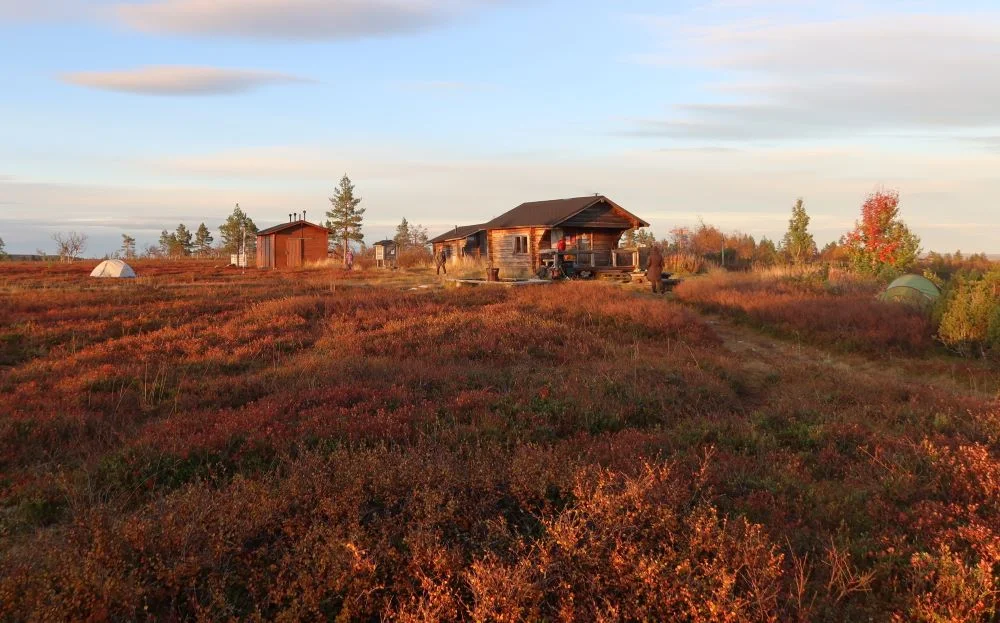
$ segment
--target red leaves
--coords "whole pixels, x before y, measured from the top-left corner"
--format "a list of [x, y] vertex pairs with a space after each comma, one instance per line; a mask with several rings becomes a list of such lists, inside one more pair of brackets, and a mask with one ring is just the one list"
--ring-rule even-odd
[[905, 268], [904, 264], [914, 261], [919, 243], [919, 239], [912, 235], [899, 218], [899, 192], [894, 190], [879, 190], [870, 194], [862, 205], [861, 220], [855, 223], [855, 228], [844, 237], [844, 243], [849, 247], [852, 260], [857, 267], [876, 272], [883, 266]]

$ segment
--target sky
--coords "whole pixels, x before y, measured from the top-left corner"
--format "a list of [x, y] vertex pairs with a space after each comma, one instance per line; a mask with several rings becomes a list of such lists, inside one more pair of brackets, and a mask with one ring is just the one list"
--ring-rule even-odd
[[0, 235], [10, 253], [53, 252], [52, 234], [73, 230], [89, 235], [88, 256], [117, 250], [123, 232], [138, 238], [140, 248], [177, 224], [218, 226], [238, 203], [262, 227], [285, 221], [294, 211], [318, 222], [341, 175], [349, 174], [364, 202], [366, 241], [390, 237], [402, 217], [437, 234], [456, 225], [485, 221], [525, 201], [603, 193], [650, 223], [657, 237], [701, 219], [724, 230], [780, 239], [796, 198], [803, 197], [818, 244], [837, 239], [857, 220], [865, 195], [882, 188], [899, 190], [903, 218], [928, 250], [1000, 253], [1000, 6], [993, 0], [837, 1], [767, 0], [0, 0]]

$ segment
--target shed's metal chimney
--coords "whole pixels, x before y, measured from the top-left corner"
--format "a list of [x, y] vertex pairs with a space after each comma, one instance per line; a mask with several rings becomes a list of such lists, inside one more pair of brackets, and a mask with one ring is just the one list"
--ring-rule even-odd
[[293, 214], [291, 213], [288, 214], [289, 222], [293, 222], [292, 221]]
[[302, 220], [305, 221], [306, 219], [306, 212], [307, 211], [303, 210], [302, 215]]

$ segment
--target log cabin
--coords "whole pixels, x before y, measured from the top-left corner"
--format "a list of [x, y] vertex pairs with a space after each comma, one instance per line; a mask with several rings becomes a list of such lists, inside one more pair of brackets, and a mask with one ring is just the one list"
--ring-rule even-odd
[[256, 255], [256, 264], [257, 268], [278, 269], [296, 268], [304, 266], [308, 262], [316, 262], [328, 258], [328, 242], [329, 232], [327, 228], [307, 221], [296, 216], [295, 221], [290, 217], [290, 221], [261, 231], [257, 233]]
[[549, 263], [561, 240], [565, 247], [564, 259], [572, 263], [576, 269], [594, 274], [603, 271], [621, 271], [634, 269], [638, 262], [634, 252], [625, 252], [617, 247], [622, 235], [631, 228], [648, 227], [648, 223], [602, 195], [524, 203], [484, 224], [459, 227], [431, 239], [436, 257], [444, 250], [450, 260], [467, 257], [480, 258], [499, 270], [501, 278], [535, 274], [544, 264]]

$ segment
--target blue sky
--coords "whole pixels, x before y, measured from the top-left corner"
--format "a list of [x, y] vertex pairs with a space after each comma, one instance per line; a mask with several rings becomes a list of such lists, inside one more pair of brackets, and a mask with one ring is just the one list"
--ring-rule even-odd
[[115, 250], [123, 231], [151, 244], [163, 228], [219, 224], [237, 201], [263, 227], [305, 210], [317, 221], [340, 175], [350, 174], [367, 207], [366, 238], [380, 240], [404, 217], [436, 232], [457, 224], [485, 220], [524, 201], [602, 192], [651, 222], [658, 235], [701, 218], [726, 230], [780, 238], [796, 196], [805, 198], [818, 242], [833, 240], [850, 227], [866, 194], [881, 186], [900, 190], [904, 217], [929, 249], [1000, 252], [1000, 11], [993, 2], [819, 2], [780, 0], [639, 1], [419, 0], [0, 0], [0, 119], [0, 235], [12, 253], [52, 248], [51, 233], [73, 229], [89, 234], [91, 256]]

